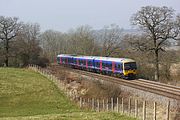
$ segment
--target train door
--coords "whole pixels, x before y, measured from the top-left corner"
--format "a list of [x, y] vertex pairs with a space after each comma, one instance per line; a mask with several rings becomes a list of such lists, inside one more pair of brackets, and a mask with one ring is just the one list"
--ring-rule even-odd
[[88, 69], [88, 59], [86, 59], [86, 69]]
[[95, 60], [94, 59], [92, 60], [93, 64], [92, 62], [93, 68], [94, 70], [95, 68]]
[[102, 71], [102, 60], [100, 60], [100, 71]]
[[77, 67], [79, 65], [79, 61], [77, 57], [76, 61], [77, 63]]
[[66, 59], [66, 63], [68, 66], [68, 56]]
[[62, 64], [62, 57], [60, 57], [60, 64]]
[[112, 62], [112, 71], [114, 74], [115, 68], [115, 62]]

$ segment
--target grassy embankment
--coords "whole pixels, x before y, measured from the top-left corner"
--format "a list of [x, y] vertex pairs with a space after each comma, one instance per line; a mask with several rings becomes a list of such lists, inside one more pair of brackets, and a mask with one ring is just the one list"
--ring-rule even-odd
[[16, 120], [23, 119], [53, 119], [59, 120], [57, 119], [70, 120], [83, 120], [81, 119], [88, 120], [118, 120], [116, 119], [123, 120], [135, 120], [132, 118], [126, 117], [121, 115], [117, 113], [112, 113], [100, 112], [100, 113], [88, 111], [83, 111], [78, 108], [78, 106], [74, 105], [52, 82], [43, 76], [39, 74], [32, 71], [26, 69], [8, 68], [0, 68], [0, 120], [3, 119], [11, 120], [18, 119]]

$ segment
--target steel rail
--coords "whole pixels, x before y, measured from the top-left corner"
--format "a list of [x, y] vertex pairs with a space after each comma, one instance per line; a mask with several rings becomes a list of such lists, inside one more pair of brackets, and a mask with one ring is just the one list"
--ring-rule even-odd
[[179, 90], [180, 90], [180, 87], [178, 86], [176, 86], [168, 84], [158, 82], [146, 80], [144, 79], [139, 79], [136, 81], [140, 82], [144, 82], [153, 84], [160, 85], [167, 87], [173, 88]]
[[126, 86], [138, 89], [145, 91], [146, 91], [160, 95], [165, 96], [169, 98], [171, 98], [175, 99], [180, 100], [180, 94], [179, 90], [175, 91], [177, 90], [169, 90], [169, 88], [167, 87], [163, 87], [160, 85], [152, 86], [152, 83], [151, 85], [144, 82], [145, 83], [139, 83], [135, 82], [132, 80], [130, 81], [117, 78], [109, 76], [93, 73], [85, 71], [77, 70], [75, 70], [75, 72], [78, 71], [79, 74], [83, 74], [84, 75], [93, 77], [108, 81], [110, 81], [110, 82]]
[[[150, 92], [156, 94], [161, 95], [166, 97], [171, 98], [178, 100], [180, 100], [180, 89], [179, 87], [166, 84], [156, 82], [152, 81], [144, 80], [126, 80], [115, 77], [99, 74], [91, 72], [81, 70], [77, 69], [69, 69], [71, 68], [65, 70], [70, 70], [81, 75], [84, 75], [96, 78], [107, 81], [117, 84], [126, 86], [141, 90]], [[68, 67], [64, 67], [62, 68], [66, 68]]]

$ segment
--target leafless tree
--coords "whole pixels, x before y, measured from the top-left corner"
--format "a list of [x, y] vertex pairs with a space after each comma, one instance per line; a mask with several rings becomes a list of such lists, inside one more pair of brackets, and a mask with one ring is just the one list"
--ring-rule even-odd
[[[179, 39], [177, 38], [179, 35], [179, 27], [178, 29], [179, 24], [173, 20], [174, 11], [172, 8], [164, 7], [146, 6], [147, 7], [142, 7], [140, 11], [133, 15], [131, 19], [132, 24], [135, 25], [139, 26], [140, 29], [144, 30], [147, 36], [146, 38], [150, 40], [152, 44], [152, 46], [146, 50], [152, 51], [154, 52], [155, 60], [156, 71], [155, 72], [155, 80], [159, 80], [159, 51], [164, 50], [163, 48], [166, 42], [170, 39]], [[148, 42], [147, 43], [148, 45]]]
[[13, 44], [11, 44], [12, 47], [11, 54], [14, 54], [14, 57], [16, 57], [16, 59], [20, 59], [22, 62], [23, 66], [32, 63], [30, 64], [34, 63], [35, 65], [35, 61], [38, 60], [39, 54], [40, 56], [41, 49], [39, 45], [40, 25], [36, 23], [37, 24], [32, 24], [28, 23], [30, 24], [23, 24], [22, 29], [23, 30], [19, 31], [18, 35], [15, 40]]
[[50, 60], [55, 58], [54, 57], [58, 54], [70, 54], [87, 55], [94, 55], [97, 49], [97, 44], [95, 43], [92, 31], [92, 28], [89, 26], [81, 26], [77, 28], [69, 30], [67, 33], [62, 33], [57, 31], [49, 30], [48, 30], [41, 34], [40, 38], [42, 49], [43, 47], [44, 52], [48, 57]]
[[109, 26], [104, 27], [101, 33], [100, 34], [100, 43], [102, 43], [102, 50], [101, 55], [104, 56], [111, 56], [115, 53], [116, 53], [119, 48], [120, 43], [122, 36], [122, 29], [120, 29], [118, 25], [112, 24]]
[[[177, 32], [180, 31], [180, 14], [178, 14], [176, 18], [176, 22], [175, 23], [177, 30]], [[178, 42], [177, 40], [178, 43], [178, 46], [180, 46], [180, 40], [178, 38]], [[180, 35], [179, 36], [180, 38]]]
[[69, 44], [68, 47], [69, 45], [69, 50], [71, 53], [83, 55], [93, 55], [96, 49], [96, 45], [95, 40], [93, 36], [92, 29], [90, 26], [81, 26], [77, 28], [74, 30], [72, 30], [68, 33], [69, 37], [69, 41], [68, 39]]
[[18, 18], [14, 17], [15, 18], [9, 17], [0, 16], [0, 40], [2, 40], [4, 49], [5, 49], [4, 53], [5, 57], [4, 63], [5, 61], [6, 66], [8, 66], [9, 56], [9, 50], [10, 46], [9, 45], [10, 41], [12, 41], [17, 35], [22, 26], [22, 23], [20, 22], [18, 22]]
[[54, 59], [55, 55], [59, 53], [66, 53], [67, 46], [66, 45], [66, 35], [60, 32], [52, 30], [48, 30], [44, 32], [43, 32], [40, 37], [41, 45], [41, 46], [43, 50], [45, 55], [48, 55], [46, 56], [50, 59]]
[[[136, 34], [128, 34], [124, 35], [123, 40], [122, 40], [120, 45], [121, 51], [119, 52], [121, 56], [121, 57], [125, 57], [134, 59], [137, 63], [138, 69], [138, 77], [141, 78], [146, 79], [150, 79], [150, 80], [154, 79], [154, 69], [155, 71], [153, 64], [154, 57], [153, 56], [153, 52], [151, 51], [147, 51], [147, 50], [152, 43], [147, 39], [145, 38], [147, 37], [142, 34], [138, 34], [140, 33]], [[148, 45], [147, 43], [148, 41]]]

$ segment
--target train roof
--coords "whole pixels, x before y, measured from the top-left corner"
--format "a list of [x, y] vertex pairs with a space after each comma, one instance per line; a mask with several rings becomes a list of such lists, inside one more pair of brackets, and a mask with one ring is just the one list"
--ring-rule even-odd
[[108, 61], [121, 62], [125, 63], [128, 62], [135, 62], [135, 60], [127, 58], [120, 58], [106, 57], [92, 56], [77, 56], [73, 58], [86, 59], [92, 59], [97, 60]]
[[97, 60], [107, 61], [120, 62], [124, 62], [122, 63], [131, 62], [135, 62], [135, 60], [127, 58], [119, 58], [107, 57], [93, 56], [80, 56], [69, 54], [59, 54], [61, 55], [57, 55], [57, 57], [70, 57], [82, 59], [89, 59], [94, 60], [92, 59]]
[[85, 59], [94, 59], [96, 57], [92, 56], [76, 56], [73, 58]]
[[126, 63], [127, 62], [135, 62], [135, 60], [127, 58], [120, 58], [106, 57], [95, 57], [95, 60], [110, 61], [117, 62], [122, 62]]
[[70, 54], [59, 54], [61, 55], [57, 55], [57, 57], [73, 57], [78, 55]]

